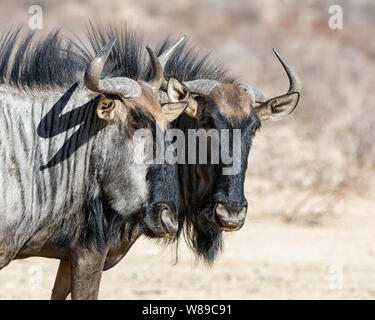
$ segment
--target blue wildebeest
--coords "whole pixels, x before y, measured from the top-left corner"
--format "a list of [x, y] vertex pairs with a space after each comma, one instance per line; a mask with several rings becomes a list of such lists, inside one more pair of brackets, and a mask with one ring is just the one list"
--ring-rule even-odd
[[[166, 65], [165, 74], [169, 81], [164, 80], [163, 86], [168, 95], [171, 102], [185, 102], [187, 106], [186, 112], [173, 123], [173, 127], [181, 129], [187, 139], [190, 128], [203, 131], [207, 135], [202, 139], [207, 139], [209, 129], [215, 129], [219, 132], [225, 129], [229, 132], [229, 136], [233, 138], [235, 129], [240, 129], [240, 152], [235, 159], [233, 139], [229, 139], [229, 149], [232, 162], [224, 163], [221, 158], [218, 163], [198, 164], [179, 164], [180, 199], [179, 220], [179, 233], [184, 229], [189, 246], [193, 249], [198, 257], [209, 263], [213, 262], [218, 253], [222, 248], [222, 231], [234, 231], [240, 229], [244, 224], [248, 205], [244, 193], [244, 183], [248, 157], [253, 138], [262, 121], [281, 119], [294, 111], [298, 103], [301, 91], [300, 81], [296, 73], [278, 53], [274, 51], [286, 72], [289, 79], [290, 85], [288, 92], [284, 95], [273, 97], [268, 97], [252, 86], [240, 84], [227, 75], [226, 71], [219, 66], [209, 63], [204, 56], [200, 58], [192, 51], [185, 52], [182, 45]], [[239, 162], [239, 171], [232, 174], [223, 174], [224, 170], [229, 169], [235, 161]], [[208, 148], [204, 151], [209, 159], [211, 152], [211, 143]], [[223, 145], [220, 139], [219, 148], [215, 152], [219, 152]], [[197, 147], [196, 158], [198, 159], [200, 155]], [[186, 149], [191, 141], [184, 143]]]
[[[234, 231], [240, 229], [244, 223], [247, 211], [247, 202], [244, 195], [244, 182], [248, 156], [253, 138], [262, 121], [281, 119], [294, 111], [298, 103], [301, 90], [300, 81], [292, 68], [275, 52], [286, 72], [290, 82], [290, 87], [286, 94], [274, 97], [267, 97], [258, 90], [250, 86], [239, 84], [227, 74], [223, 68], [210, 62], [207, 58], [191, 49], [187, 51], [185, 45], [180, 45], [168, 62], [162, 54], [168, 46], [168, 38], [160, 46], [158, 50], [159, 58], [149, 50], [153, 66], [159, 65], [158, 74], [163, 73], [165, 66], [165, 75], [169, 80], [163, 79], [160, 100], [168, 103], [163, 103], [163, 108], [168, 108], [169, 103], [181, 103], [186, 105], [185, 113], [172, 123], [172, 127], [182, 130], [185, 138], [189, 137], [188, 130], [193, 129], [207, 131], [211, 129], [221, 130], [226, 128], [232, 136], [235, 129], [241, 129], [241, 152], [238, 159], [234, 159], [232, 154], [232, 161], [240, 161], [240, 171], [230, 175], [224, 175], [222, 170], [232, 165], [221, 162], [214, 164], [178, 164], [178, 177], [180, 189], [178, 224], [178, 234], [171, 240], [177, 240], [183, 231], [190, 247], [194, 250], [197, 256], [207, 262], [212, 263], [222, 247], [222, 231]], [[55, 287], [69, 282], [69, 267], [60, 271], [57, 277]], [[229, 139], [229, 149], [233, 151], [233, 140]], [[188, 154], [189, 141], [185, 141], [184, 145]], [[209, 148], [205, 150], [209, 156], [212, 150]], [[200, 156], [197, 147], [196, 158]]]
[[[83, 54], [73, 50], [70, 42], [65, 48], [56, 32], [36, 43], [31, 33], [19, 41], [20, 29], [4, 35], [0, 42], [0, 165], [1, 171], [0, 192], [0, 270], [12, 260], [34, 256], [60, 258], [61, 262], [52, 298], [64, 298], [71, 290], [73, 299], [89, 299], [97, 297], [102, 271], [116, 264], [124, 255], [140, 234], [156, 237], [173, 236], [177, 228], [178, 193], [175, 165], [150, 166], [142, 159], [134, 160], [135, 147], [143, 148], [144, 139], [137, 147], [131, 139], [136, 129], [147, 128], [154, 132], [160, 123], [164, 130], [168, 121], [176, 119], [185, 109], [185, 104], [177, 103], [162, 109], [156, 94], [163, 80], [157, 67], [149, 82], [139, 81], [103, 70], [116, 40], [109, 41], [90, 62], [87, 67]], [[166, 61], [176, 47], [172, 47], [161, 57]], [[64, 275], [68, 267], [69, 282], [65, 281]], [[119, 52], [123, 42], [113, 48]], [[9, 59], [10, 53], [14, 54], [12, 65]], [[79, 85], [83, 77], [85, 86]], [[127, 53], [120, 50], [127, 58]]]

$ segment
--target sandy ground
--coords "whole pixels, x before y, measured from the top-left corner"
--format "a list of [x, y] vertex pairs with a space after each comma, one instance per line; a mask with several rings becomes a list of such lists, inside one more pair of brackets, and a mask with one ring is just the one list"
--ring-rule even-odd
[[[173, 254], [171, 250], [157, 245], [150, 240], [140, 239], [125, 258], [114, 268], [104, 272], [99, 299], [300, 299], [375, 299], [375, 235], [373, 228], [375, 222], [374, 203], [357, 197], [344, 200], [340, 205], [340, 217], [333, 217], [326, 219], [317, 227], [294, 223], [277, 222], [274, 218], [263, 217], [259, 214], [249, 214], [246, 225], [238, 232], [226, 234], [225, 250], [216, 263], [211, 268], [197, 263], [187, 248], [182, 245], [178, 264], [173, 266]], [[0, 272], [0, 299], [47, 299], [50, 295], [58, 262], [54, 260], [34, 258], [14, 262]], [[252, 208], [256, 210], [256, 200]]]

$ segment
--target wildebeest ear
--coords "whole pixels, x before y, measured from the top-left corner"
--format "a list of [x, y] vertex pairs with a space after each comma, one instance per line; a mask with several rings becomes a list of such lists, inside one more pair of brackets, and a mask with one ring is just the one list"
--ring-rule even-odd
[[178, 102], [182, 102], [186, 103], [187, 106], [185, 110], [186, 114], [194, 118], [197, 116], [198, 110], [198, 105], [197, 101], [193, 98], [188, 87], [176, 79], [172, 77], [170, 77], [168, 82], [167, 91], [169, 100], [174, 103]]
[[96, 111], [99, 118], [103, 119], [107, 121], [110, 121], [114, 119], [116, 112], [116, 104], [117, 104], [115, 100], [107, 98], [108, 97], [103, 96], [98, 103]]
[[185, 100], [190, 94], [190, 92], [188, 88], [182, 83], [176, 79], [172, 77], [170, 77], [168, 82], [167, 89], [168, 97], [171, 102], [178, 102], [185, 101]]
[[300, 94], [297, 92], [293, 92], [288, 94], [276, 97], [275, 97], [260, 105], [255, 107], [255, 112], [256, 110], [257, 115], [261, 121], [268, 121], [266, 120], [276, 121], [281, 119], [293, 112], [297, 105], [299, 100]]
[[172, 103], [167, 103], [162, 106], [162, 110], [168, 122], [169, 121], [170, 122], [176, 119], [184, 112], [187, 107], [187, 103], [185, 102], [170, 102]]

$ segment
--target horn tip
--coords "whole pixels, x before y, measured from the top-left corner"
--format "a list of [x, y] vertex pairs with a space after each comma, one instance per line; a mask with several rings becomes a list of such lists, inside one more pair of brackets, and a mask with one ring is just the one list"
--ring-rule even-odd
[[178, 46], [184, 42], [185, 42], [188, 37], [185, 33], [185, 36], [184, 34], [176, 44], [176, 46]]
[[280, 62], [284, 65], [287, 65], [286, 61], [284, 59], [274, 47], [273, 50], [273, 51], [276, 56]]
[[118, 38], [114, 37], [108, 42], [102, 48], [97, 55], [97, 57], [103, 58], [105, 60], [107, 57], [113, 46], [117, 39]]
[[148, 45], [145, 47], [148, 53], [151, 58], [151, 59], [156, 60], [157, 58], [155, 53], [152, 48]]
[[116, 36], [115, 38], [114, 36], [107, 44], [105, 47], [109, 48], [113, 48], [112, 47], [117, 40]]

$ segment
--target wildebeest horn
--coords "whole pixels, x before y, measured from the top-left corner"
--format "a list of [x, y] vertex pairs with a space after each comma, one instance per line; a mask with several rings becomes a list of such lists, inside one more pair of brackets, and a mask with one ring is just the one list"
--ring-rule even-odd
[[163, 82], [164, 74], [163, 76], [164, 69], [156, 55], [152, 49], [148, 46], [146, 46], [151, 62], [152, 68], [152, 79], [148, 81], [148, 83], [154, 91], [158, 91], [161, 87]]
[[163, 68], [164, 68], [169, 59], [177, 48], [187, 39], [187, 36], [185, 35], [173, 45], [163, 52], [158, 58]]
[[190, 92], [198, 94], [202, 96], [207, 96], [210, 94], [214, 87], [218, 85], [219, 83], [218, 81], [209, 79], [198, 79], [200, 80], [195, 80], [183, 82], [183, 84], [187, 86]]
[[[202, 79], [196, 80], [184, 82], [185, 85], [189, 88], [190, 92], [205, 96], [209, 95], [212, 90], [215, 86], [219, 84], [217, 80]], [[278, 53], [275, 49], [272, 49], [281, 63], [287, 74], [289, 79], [290, 85], [289, 89], [287, 94], [294, 92], [301, 93], [301, 84], [299, 79], [296, 73]], [[272, 98], [265, 96], [262, 92], [255, 88], [251, 86], [247, 85], [240, 85], [245, 88], [246, 88], [253, 98], [256, 103], [264, 103]]]
[[112, 78], [100, 79], [103, 68], [113, 46], [117, 38], [113, 38], [106, 44], [92, 60], [89, 65], [85, 72], [84, 81], [87, 88], [93, 91], [101, 93], [109, 94], [120, 95], [125, 98], [132, 98], [140, 96], [142, 91], [140, 85], [136, 81], [126, 77], [118, 77]]
[[164, 77], [164, 69], [166, 64], [172, 55], [179, 46], [186, 40], [187, 36], [185, 34], [180, 40], [166, 50], [158, 57], [156, 55], [152, 49], [148, 46], [146, 46], [151, 62], [153, 75], [151, 80], [148, 83], [154, 91], [158, 91], [161, 87], [166, 88], [167, 86], [167, 82]]
[[286, 72], [289, 79], [290, 85], [288, 92], [288, 94], [294, 92], [301, 93], [301, 89], [302, 89], [300, 80], [296, 73], [288, 64], [279, 54], [276, 50], [277, 49], [273, 49], [273, 50], [283, 67]]
[[[299, 78], [296, 73], [288, 64], [279, 54], [276, 49], [273, 49], [274, 52], [287, 74], [290, 84], [289, 89], [287, 93], [288, 94], [295, 92], [300, 94], [301, 92], [301, 83]], [[251, 86], [247, 85], [241, 85], [248, 90], [248, 91], [253, 97], [256, 103], [264, 103], [271, 99], [271, 98], [266, 96], [261, 92], [257, 89]]]

